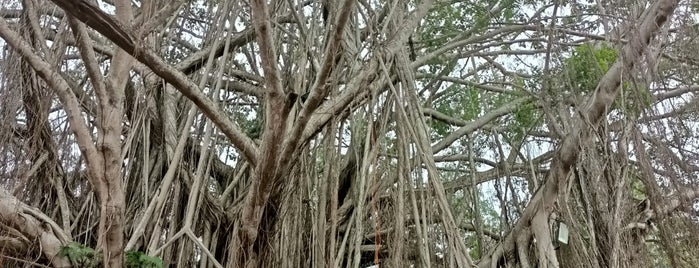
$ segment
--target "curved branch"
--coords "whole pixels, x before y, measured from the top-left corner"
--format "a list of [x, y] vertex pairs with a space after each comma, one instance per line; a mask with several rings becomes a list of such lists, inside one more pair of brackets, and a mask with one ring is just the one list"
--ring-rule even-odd
[[523, 97], [517, 99], [494, 110], [465, 125], [452, 133], [439, 142], [432, 146], [432, 152], [436, 154], [446, 148], [458, 139], [472, 132], [485, 125], [489, 122], [499, 117], [514, 111], [522, 105], [532, 100], [531, 97]]
[[[0, 189], [0, 222], [17, 230], [32, 241], [39, 241], [41, 252], [51, 263], [55, 267], [70, 267], [70, 262], [66, 259], [57, 255], [64, 243], [67, 243], [68, 235], [63, 233], [57, 223], [51, 221], [48, 216], [36, 217], [31, 214], [40, 213], [18, 200], [3, 189]], [[38, 247], [28, 247], [36, 249]]]
[[139, 61], [150, 68], [153, 72], [177, 88], [180, 92], [194, 103], [231, 141], [254, 166], [257, 162], [258, 149], [254, 142], [241, 131], [230, 119], [226, 117], [198, 87], [195, 83], [188, 79], [185, 74], [167, 63], [153, 51], [135, 43], [134, 39], [126, 29], [112, 17], [93, 4], [83, 0], [72, 1], [68, 0], [51, 0], [70, 14], [97, 31], [106, 37]]

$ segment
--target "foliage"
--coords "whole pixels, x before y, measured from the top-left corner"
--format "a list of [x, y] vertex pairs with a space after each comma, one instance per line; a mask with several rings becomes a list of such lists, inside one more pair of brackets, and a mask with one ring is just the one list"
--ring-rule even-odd
[[91, 248], [85, 246], [79, 243], [72, 242], [62, 247], [58, 253], [58, 255], [62, 257], [67, 258], [74, 267], [85, 268], [102, 267], [102, 255]]
[[[594, 91], [603, 75], [606, 73], [616, 60], [618, 53], [616, 49], [606, 43], [598, 43], [594, 44], [586, 44], [576, 47], [571, 57], [565, 60], [564, 64], [566, 87], [569, 93], [576, 95], [583, 94], [588, 94]], [[651, 103], [652, 98], [647, 88], [636, 83], [624, 82], [622, 85], [622, 91], [621, 96], [614, 101], [612, 108], [617, 109], [622, 109], [627, 113], [634, 115], [638, 115], [642, 108], [648, 107]]]
[[253, 117], [248, 116], [248, 114], [256, 114], [260, 115], [261, 111], [254, 111], [251, 109], [240, 109], [243, 111], [233, 111], [233, 116], [244, 131], [249, 137], [253, 139], [257, 139], [261, 137], [263, 128], [263, 123], [261, 119], [257, 116]]
[[[487, 28], [491, 20], [496, 19], [503, 22], [511, 22], [515, 19], [518, 8], [515, 0], [507, 0], [497, 3], [503, 9], [497, 14], [492, 14], [489, 9], [492, 2], [481, 0], [473, 0], [471, 1], [441, 1], [435, 4], [431, 11], [426, 15], [420, 34], [426, 48], [436, 48], [449, 42], [455, 36], [460, 35], [467, 31], [473, 33], [481, 32]], [[499, 15], [501, 17], [493, 17]]]
[[[61, 257], [67, 258], [74, 267], [83, 268], [93, 268], [102, 267], [102, 254], [89, 247], [88, 247], [76, 242], [71, 242], [61, 248], [58, 254]], [[125, 264], [127, 268], [164, 268], [162, 259], [144, 254], [144, 253], [136, 251], [128, 251], [125, 255]]]
[[426, 16], [420, 40], [423, 40], [425, 47], [432, 48], [438, 47], [446, 43], [452, 37], [469, 28], [469, 22], [463, 19], [468, 15], [469, 10], [464, 8], [460, 8], [460, 4], [454, 5], [448, 2], [441, 2], [443, 3], [436, 4], [431, 12]]
[[514, 120], [506, 125], [512, 134], [511, 140], [516, 142], [520, 141], [526, 137], [527, 132], [533, 128], [536, 124], [540, 122], [541, 117], [537, 108], [534, 102], [528, 102], [523, 105], [519, 106], [514, 113]]
[[[507, 117], [504, 117], [501, 123], [506, 131], [500, 134], [506, 137], [507, 140], [514, 142], [520, 142], [527, 134], [530, 131], [541, 123], [541, 111], [535, 102], [527, 102], [517, 107], [516, 108], [513, 114]], [[514, 94], [510, 95], [501, 94], [496, 96], [493, 101], [493, 107], [500, 107], [509, 103], [520, 97], [522, 91], [518, 90]]]
[[612, 108], [617, 109], [622, 109], [627, 114], [631, 116], [639, 116], [642, 110], [650, 106], [652, 101], [652, 97], [647, 87], [636, 84], [638, 83], [634, 83], [629, 87], [630, 83], [624, 83], [623, 88], [624, 89], [621, 93], [621, 96], [614, 101]]
[[591, 44], [585, 44], [577, 47], [570, 58], [566, 59], [564, 65], [565, 74], [567, 85], [572, 93], [588, 93], [593, 91], [596, 87], [600, 79], [607, 71], [615, 61], [617, 56], [617, 51], [612, 47], [604, 43], [600, 43], [599, 47], [595, 47]]
[[[461, 119], [465, 121], [471, 121], [479, 117], [483, 107], [478, 90], [472, 87], [454, 84], [452, 84], [447, 90], [449, 93], [435, 102], [435, 106], [436, 110], [444, 114]], [[440, 136], [446, 136], [450, 131], [450, 126], [442, 122], [437, 121], [434, 125], [436, 133]]]
[[127, 268], [163, 268], [163, 262], [160, 258], [147, 255], [141, 252], [135, 251], [126, 252], [126, 259], [125, 263]]

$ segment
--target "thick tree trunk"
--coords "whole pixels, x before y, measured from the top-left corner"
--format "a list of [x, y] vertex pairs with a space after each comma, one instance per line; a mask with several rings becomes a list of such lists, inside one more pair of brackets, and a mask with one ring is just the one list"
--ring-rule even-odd
[[[124, 106], [125, 90], [133, 60], [129, 53], [121, 49], [117, 49], [110, 66], [110, 71], [106, 81], [106, 91], [100, 101], [103, 120], [101, 125], [104, 137], [101, 143], [98, 138], [98, 150], [102, 152], [104, 168], [103, 187], [99, 192], [102, 203], [99, 234], [101, 238], [104, 234], [103, 246], [101, 245], [105, 260], [105, 267], [123, 267], [124, 257], [124, 231], [125, 201], [122, 171], [122, 143], [121, 139], [124, 114]], [[130, 24], [133, 19], [130, 0], [119, 0], [115, 2], [117, 20], [126, 25]], [[99, 82], [98, 78], [93, 77], [92, 82]]]

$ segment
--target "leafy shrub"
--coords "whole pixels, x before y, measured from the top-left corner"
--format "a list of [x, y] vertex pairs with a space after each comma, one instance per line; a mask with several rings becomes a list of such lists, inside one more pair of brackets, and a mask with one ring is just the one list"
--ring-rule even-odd
[[101, 254], [97, 252], [93, 249], [85, 246], [79, 243], [72, 242], [62, 247], [57, 254], [62, 257], [67, 258], [73, 267], [86, 268], [91, 268], [102, 267], [102, 258]]
[[[82, 268], [96, 268], [103, 267], [102, 263], [103, 259], [102, 254], [93, 249], [76, 242], [72, 242], [60, 248], [58, 255], [61, 257], [67, 258], [73, 267]], [[128, 251], [125, 255], [125, 267], [130, 268], [163, 268], [163, 262], [160, 258], [147, 255], [141, 252], [135, 251]]]
[[125, 265], [129, 268], [163, 268], [163, 262], [160, 258], [147, 255], [141, 252], [134, 251], [130, 251], [126, 253], [126, 261]]

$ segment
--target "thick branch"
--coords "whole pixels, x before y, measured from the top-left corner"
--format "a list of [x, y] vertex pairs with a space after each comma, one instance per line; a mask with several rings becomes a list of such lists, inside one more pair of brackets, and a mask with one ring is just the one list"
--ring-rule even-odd
[[32, 241], [39, 241], [40, 247], [31, 247], [31, 245], [27, 248], [40, 249], [42, 254], [49, 260], [54, 267], [70, 267], [70, 263], [67, 259], [56, 256], [63, 244], [69, 242], [67, 234], [61, 234], [62, 231], [55, 222], [51, 222], [48, 216], [38, 218], [32, 215], [36, 211], [18, 200], [3, 189], [0, 189], [0, 222], [17, 230]]
[[[522, 105], [532, 100], [530, 97], [522, 97], [500, 107], [480, 117], [474, 121], [460, 128], [452, 133], [436, 144], [432, 146], [432, 153], [438, 153], [460, 138], [476, 130], [491, 121], [499, 117], [514, 111]], [[432, 113], [433, 117], [437, 115], [437, 113]]]
[[185, 74], [168, 64], [152, 50], [144, 48], [141, 43], [137, 45], [129, 32], [111, 16], [102, 11], [99, 7], [84, 0], [52, 0], [60, 7], [109, 39], [122, 49], [126, 51], [140, 62], [147, 66], [156, 74], [175, 86], [181, 93], [192, 101], [231, 141], [251, 163], [257, 164], [258, 149], [252, 140], [248, 137], [228, 118], [222, 113], [206, 95], [202, 93], [195, 83], [188, 79]]

